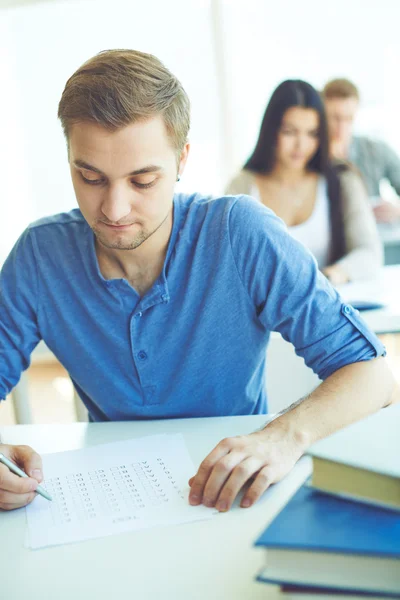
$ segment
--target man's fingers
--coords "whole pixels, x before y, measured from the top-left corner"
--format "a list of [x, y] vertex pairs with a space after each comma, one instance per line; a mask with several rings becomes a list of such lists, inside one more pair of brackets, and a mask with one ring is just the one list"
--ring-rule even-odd
[[3, 491], [11, 492], [15, 494], [26, 494], [33, 491], [37, 488], [38, 484], [37, 480], [33, 478], [26, 478], [20, 477], [11, 472], [4, 464], [0, 464], [0, 493]]
[[255, 457], [249, 457], [240, 462], [233, 470], [219, 494], [216, 504], [216, 508], [221, 512], [229, 510], [237, 495], [241, 489], [255, 473], [259, 471], [262, 466], [260, 459]]
[[228, 439], [221, 441], [207, 457], [202, 462], [195, 477], [192, 479], [191, 490], [189, 496], [189, 501], [191, 505], [197, 505], [202, 502], [203, 492], [204, 488], [212, 470], [217, 461], [230, 452], [231, 446]]
[[242, 452], [238, 452], [232, 451], [217, 462], [210, 474], [203, 491], [203, 503], [205, 506], [212, 507], [214, 506], [225, 483], [230, 479], [235, 472], [239, 465], [243, 464], [245, 456]]
[[37, 453], [29, 446], [22, 445], [20, 446], [13, 446], [10, 455], [11, 460], [17, 463], [20, 468], [24, 470], [28, 476], [32, 477], [40, 483], [43, 479], [42, 464], [42, 460], [39, 454]]
[[12, 510], [23, 507], [29, 504], [35, 499], [36, 495], [36, 494], [33, 493], [26, 496], [15, 496], [16, 499], [15, 502], [8, 503], [0, 501], [0, 510], [9, 511], [7, 510]]
[[0, 510], [11, 510], [25, 506], [31, 502], [37, 496], [34, 492], [43, 479], [42, 470], [42, 462], [40, 456], [31, 448], [27, 446], [17, 446], [1, 445], [0, 448], [2, 453], [18, 465], [29, 477], [21, 477], [15, 474], [3, 464], [0, 464]]
[[252, 506], [261, 496], [268, 488], [272, 484], [276, 482], [269, 466], [266, 466], [260, 470], [255, 479], [246, 492], [243, 497], [241, 503], [241, 508], [246, 508]]
[[0, 506], [12, 506], [15, 508], [25, 505], [32, 501], [36, 494], [30, 492], [27, 494], [14, 494], [14, 493], [1, 490], [0, 493]]

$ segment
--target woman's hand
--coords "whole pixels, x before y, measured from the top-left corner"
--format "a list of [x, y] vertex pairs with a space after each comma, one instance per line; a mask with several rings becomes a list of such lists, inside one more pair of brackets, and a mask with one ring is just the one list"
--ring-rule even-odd
[[378, 223], [394, 223], [400, 220], [400, 205], [386, 200], [381, 200], [380, 203], [373, 207], [375, 218]]
[[341, 285], [348, 282], [349, 278], [346, 272], [338, 265], [332, 265], [322, 269], [323, 273], [332, 284], [334, 286]]

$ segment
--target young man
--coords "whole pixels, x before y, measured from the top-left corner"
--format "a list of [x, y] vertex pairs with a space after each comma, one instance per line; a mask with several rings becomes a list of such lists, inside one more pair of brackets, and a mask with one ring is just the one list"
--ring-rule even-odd
[[333, 157], [350, 161], [359, 169], [362, 174], [367, 187], [369, 196], [375, 200], [373, 208], [377, 222], [388, 223], [400, 222], [400, 203], [391, 202], [381, 198], [379, 185], [383, 178], [387, 178], [399, 196], [400, 194], [400, 159], [390, 147], [383, 142], [360, 136], [353, 136], [353, 123], [359, 107], [359, 93], [357, 87], [350, 81], [346, 79], [335, 79], [327, 83], [322, 92], [326, 109], [331, 141], [331, 153]]
[[[309, 365], [326, 381], [308, 397], [258, 432], [223, 440], [204, 460], [191, 483], [190, 502], [227, 510], [244, 484], [254, 478], [243, 498], [242, 507], [253, 504], [270, 484], [284, 477], [311, 443], [391, 402], [393, 382], [384, 358], [384, 347], [319, 272], [313, 257], [288, 235], [282, 222], [269, 210], [247, 197], [231, 196], [214, 199], [174, 193], [175, 181], [183, 172], [188, 155], [189, 101], [180, 83], [155, 57], [135, 51], [106, 51], [89, 60], [68, 80], [59, 105], [59, 115], [66, 135], [71, 172], [79, 209], [35, 222], [22, 235], [6, 261], [1, 276], [0, 323], [0, 397], [4, 398], [16, 383], [35, 345], [42, 338], [66, 368], [94, 421], [252, 414], [267, 412], [264, 381], [265, 355], [270, 331], [277, 330], [292, 342]], [[0, 451], [16, 460], [32, 477], [23, 481], [0, 464], [0, 508], [11, 509], [32, 501], [35, 487], [42, 478], [40, 457], [29, 447], [0, 446]]]

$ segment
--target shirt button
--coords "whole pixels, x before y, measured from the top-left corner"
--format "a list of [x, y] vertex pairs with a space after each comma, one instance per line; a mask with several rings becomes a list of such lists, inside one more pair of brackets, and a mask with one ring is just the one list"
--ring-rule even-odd
[[167, 294], [164, 294], [161, 296], [162, 302], [166, 303], [168, 301], [169, 297]]
[[147, 357], [147, 353], [143, 350], [142, 350], [138, 352], [137, 357], [141, 360], [146, 360], [148, 356]]
[[138, 318], [142, 317], [142, 312], [138, 312], [135, 316]]
[[346, 305], [344, 307], [344, 312], [347, 314], [351, 314], [352, 312], [352, 308], [350, 306]]

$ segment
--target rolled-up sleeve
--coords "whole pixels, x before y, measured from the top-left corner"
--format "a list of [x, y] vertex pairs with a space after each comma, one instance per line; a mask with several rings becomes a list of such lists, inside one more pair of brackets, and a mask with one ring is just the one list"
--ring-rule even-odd
[[283, 222], [269, 210], [247, 197], [240, 197], [231, 213], [231, 245], [237, 268], [255, 309], [256, 317], [266, 330], [279, 332], [285, 339], [293, 344], [297, 354], [303, 357], [306, 364], [323, 380], [343, 366], [385, 355], [384, 346], [352, 307], [344, 303], [339, 294], [321, 273], [311, 253], [289, 235]]
[[32, 243], [28, 229], [17, 242], [3, 266], [0, 275], [0, 397], [2, 401], [18, 382], [22, 372], [29, 366], [31, 353], [40, 340], [39, 330], [37, 320], [38, 292], [38, 278]]

